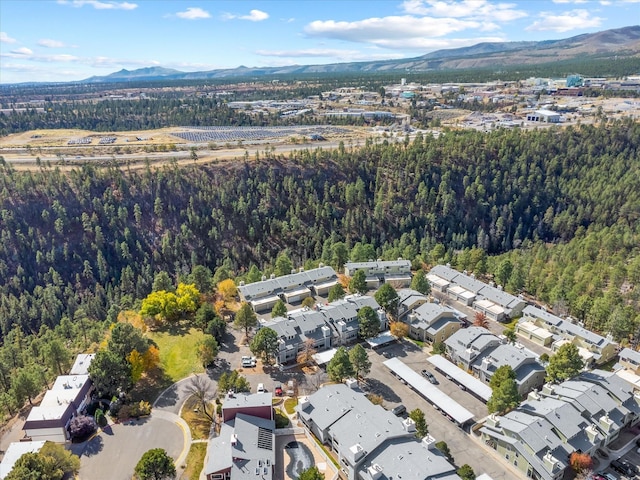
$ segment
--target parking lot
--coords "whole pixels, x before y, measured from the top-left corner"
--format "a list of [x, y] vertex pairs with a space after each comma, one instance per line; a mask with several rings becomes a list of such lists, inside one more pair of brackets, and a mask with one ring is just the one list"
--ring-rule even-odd
[[425, 399], [409, 386], [404, 384], [389, 371], [383, 364], [386, 359], [383, 352], [388, 352], [389, 356], [397, 358], [417, 372], [425, 369], [434, 374], [438, 382], [436, 386], [475, 415], [476, 421], [488, 415], [484, 404], [468, 392], [462, 390], [455, 384], [436, 371], [426, 360], [427, 354], [410, 341], [393, 343], [375, 350], [369, 350], [369, 358], [373, 365], [363, 387], [366, 391], [380, 395], [384, 400], [384, 408], [391, 409], [400, 404], [404, 405], [408, 412], [417, 408], [423, 410], [429, 429], [429, 433], [438, 441], [446, 442], [457, 465], [469, 464], [477, 474], [487, 473], [495, 480], [503, 480], [519, 478], [518, 474], [501, 461], [491, 450], [487, 449], [469, 434], [464, 431], [438, 411]]

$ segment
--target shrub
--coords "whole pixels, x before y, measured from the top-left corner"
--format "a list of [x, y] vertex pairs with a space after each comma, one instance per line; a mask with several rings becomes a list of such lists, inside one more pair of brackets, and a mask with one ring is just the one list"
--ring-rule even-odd
[[107, 425], [107, 420], [102, 409], [97, 409], [94, 415], [94, 419], [97, 425], [101, 427], [103, 427]]
[[71, 437], [74, 439], [86, 438], [87, 437], [94, 433], [97, 429], [96, 423], [92, 417], [81, 415], [83, 416], [78, 416], [72, 419], [70, 423], [69, 430]]
[[130, 407], [130, 412], [131, 416], [136, 417], [145, 416], [151, 414], [151, 407], [150, 403], [142, 400], [140, 402], [132, 404]]

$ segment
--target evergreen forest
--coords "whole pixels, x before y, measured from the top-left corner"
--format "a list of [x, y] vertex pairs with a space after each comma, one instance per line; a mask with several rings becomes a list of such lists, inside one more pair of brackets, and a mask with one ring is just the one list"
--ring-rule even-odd
[[640, 313], [640, 124], [627, 120], [574, 127], [523, 131], [501, 129], [493, 132], [447, 131], [437, 138], [422, 136], [396, 143], [370, 140], [362, 147], [342, 146], [335, 150], [299, 150], [286, 157], [272, 154], [204, 166], [169, 166], [136, 170], [115, 164], [103, 167], [89, 165], [67, 172], [43, 163], [38, 171], [18, 171], [2, 160], [0, 164], [0, 331], [4, 346], [61, 325], [84, 332], [105, 320], [114, 321], [120, 309], [136, 307], [151, 291], [155, 274], [166, 271], [177, 283], [200, 265], [211, 271], [215, 281], [231, 278], [253, 282], [277, 270], [276, 258], [286, 256], [294, 267], [312, 267], [323, 261], [339, 270], [346, 260], [407, 258], [419, 269], [442, 262], [495, 280], [514, 293], [522, 293], [585, 322], [591, 328], [625, 342], [637, 343]]

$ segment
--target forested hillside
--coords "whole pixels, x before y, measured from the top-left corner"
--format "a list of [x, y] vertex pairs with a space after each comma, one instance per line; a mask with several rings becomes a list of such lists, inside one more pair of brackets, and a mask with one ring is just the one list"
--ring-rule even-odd
[[[437, 139], [426, 137], [398, 144], [368, 142], [363, 148], [346, 147], [333, 151], [298, 151], [290, 157], [251, 159], [204, 167], [170, 167], [132, 171], [120, 167], [98, 168], [88, 166], [66, 173], [45, 166], [38, 172], [18, 172], [2, 162], [0, 177], [0, 326], [4, 337], [15, 325], [27, 332], [37, 332], [42, 325], [55, 326], [65, 316], [73, 322], [86, 318], [102, 321], [113, 305], [130, 306], [150, 292], [155, 272], [162, 270], [176, 276], [187, 274], [197, 264], [246, 276], [251, 266], [268, 273], [276, 256], [286, 249], [295, 267], [311, 259], [341, 266], [357, 242], [372, 245], [378, 257], [414, 259], [416, 265], [446, 260], [462, 268], [486, 270], [483, 251], [491, 255], [508, 252], [512, 267], [504, 282], [510, 290], [524, 289], [548, 302], [564, 302], [570, 311], [578, 311], [577, 299], [588, 296], [593, 306], [606, 297], [612, 309], [619, 306], [632, 324], [637, 320], [640, 223], [640, 125], [629, 121], [591, 126], [523, 132], [504, 129], [487, 134], [470, 131], [449, 131]], [[489, 273], [498, 273], [505, 256], [488, 261]], [[592, 327], [603, 330], [608, 319], [600, 315]]]

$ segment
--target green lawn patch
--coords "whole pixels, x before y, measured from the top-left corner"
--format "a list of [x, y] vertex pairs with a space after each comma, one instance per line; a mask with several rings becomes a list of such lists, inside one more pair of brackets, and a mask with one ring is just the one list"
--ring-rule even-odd
[[194, 373], [200, 373], [204, 371], [203, 367], [198, 359], [196, 345], [200, 341], [204, 339], [205, 334], [201, 331], [195, 328], [183, 329], [170, 329], [154, 331], [148, 334], [151, 339], [158, 345], [160, 360], [160, 364], [166, 376], [175, 382], [184, 378]]
[[298, 403], [297, 398], [287, 398], [284, 402], [284, 407], [287, 413], [291, 415], [295, 412], [294, 408]]
[[193, 443], [190, 448], [189, 452], [186, 459], [186, 466], [180, 477], [181, 480], [197, 480], [203, 468], [206, 454], [207, 443]]

